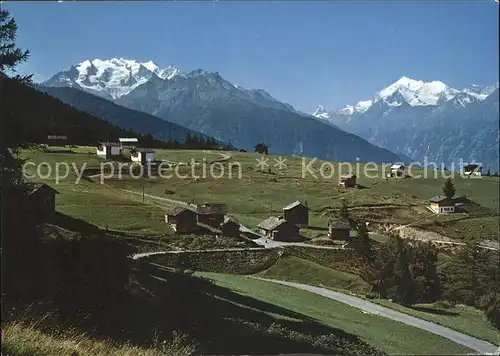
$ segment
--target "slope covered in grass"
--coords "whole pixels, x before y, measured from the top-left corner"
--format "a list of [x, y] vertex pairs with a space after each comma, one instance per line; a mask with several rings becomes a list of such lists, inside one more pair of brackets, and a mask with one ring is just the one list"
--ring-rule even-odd
[[195, 347], [186, 342], [181, 336], [175, 338], [173, 342], [160, 344], [156, 347], [140, 347], [129, 344], [121, 344], [113, 342], [109, 340], [97, 340], [89, 337], [82, 333], [70, 332], [63, 332], [55, 330], [51, 331], [42, 330], [34, 324], [29, 324], [21, 322], [10, 322], [2, 325], [2, 341], [1, 350], [2, 354], [12, 356], [36, 355], [43, 356], [66, 355], [97, 356], [113, 355], [128, 356], [157, 356], [166, 355], [187, 356], [192, 355]]
[[[375, 347], [387, 353], [398, 354], [453, 354], [470, 352], [470, 350], [439, 336], [390, 320], [374, 315], [366, 314], [357, 309], [315, 294], [290, 287], [245, 277], [224, 274], [206, 273], [199, 273], [203, 276], [212, 279], [219, 286], [227, 288], [233, 292], [301, 314], [331, 328], [339, 329], [357, 336], [362, 340]], [[268, 314], [273, 312], [269, 309]]]
[[[326, 267], [312, 261], [288, 255], [281, 258], [273, 266], [256, 275], [260, 277], [301, 283], [348, 292], [362, 296], [369, 293], [370, 289], [368, 284], [358, 275]], [[500, 344], [500, 334], [486, 319], [483, 312], [475, 308], [463, 305], [449, 306], [440, 302], [429, 304], [417, 304], [411, 307], [405, 307], [389, 300], [383, 299], [370, 299], [374, 302], [410, 315], [442, 325], [461, 332], [495, 344]]]
[[462, 305], [449, 306], [443, 303], [417, 304], [411, 307], [406, 307], [384, 299], [376, 299], [372, 301], [407, 314], [436, 323], [492, 343], [495, 345], [500, 345], [500, 334], [498, 330], [494, 328], [486, 318], [483, 312], [473, 307]]
[[357, 294], [366, 294], [369, 290], [369, 286], [360, 276], [350, 273], [325, 267], [314, 262], [292, 256], [283, 256], [272, 266], [268, 269], [257, 274], [260, 277], [287, 281], [291, 281], [340, 290], [348, 291]]

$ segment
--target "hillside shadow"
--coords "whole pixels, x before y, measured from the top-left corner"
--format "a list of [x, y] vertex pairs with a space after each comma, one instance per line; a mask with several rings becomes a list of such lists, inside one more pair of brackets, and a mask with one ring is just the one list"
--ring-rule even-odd
[[100, 228], [81, 219], [71, 217], [67, 215], [63, 214], [57, 211], [50, 219], [50, 223], [71, 231], [77, 232], [85, 234], [99, 234], [103, 233]]
[[[335, 328], [328, 327], [305, 315], [261, 300], [240, 294], [230, 289], [218, 286], [208, 279], [200, 278], [174, 272], [170, 269], [140, 261], [136, 266], [136, 276], [138, 283], [146, 287], [151, 296], [136, 309], [129, 309], [133, 316], [134, 334], [150, 330], [153, 326], [164, 335], [169, 335], [173, 327], [192, 336], [198, 344], [200, 353], [221, 354], [252, 354], [317, 353], [339, 354], [343, 351], [333, 346], [349, 343], [359, 344], [360, 340], [356, 336]], [[314, 341], [328, 336], [334, 343], [314, 346]], [[135, 342], [145, 342], [140, 337]]]
[[73, 217], [63, 214], [59, 212], [55, 212], [51, 217], [48, 222], [52, 224], [70, 231], [79, 233], [83, 235], [92, 236], [96, 236], [105, 235], [117, 237], [118, 236], [126, 238], [131, 238], [145, 240], [149, 240], [156, 241], [158, 237], [152, 236], [134, 235], [127, 232], [109, 229], [104, 229], [90, 223], [85, 220]]
[[413, 306], [412, 309], [420, 311], [427, 313], [436, 315], [451, 316], [459, 316], [459, 313], [449, 311], [441, 309], [427, 307], [417, 306]]

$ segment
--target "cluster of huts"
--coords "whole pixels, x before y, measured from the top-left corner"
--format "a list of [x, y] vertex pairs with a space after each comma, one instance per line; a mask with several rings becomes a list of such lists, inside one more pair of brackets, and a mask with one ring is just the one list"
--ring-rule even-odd
[[[165, 214], [165, 222], [169, 224], [175, 232], [188, 234], [197, 232], [200, 228], [200, 224], [206, 225], [220, 230], [224, 236], [238, 236], [240, 232], [240, 224], [227, 215], [227, 207], [225, 204], [206, 203], [197, 206], [196, 211], [186, 207], [177, 206], [169, 211]], [[293, 242], [302, 240], [300, 233], [300, 228], [307, 228], [309, 225], [309, 209], [306, 202], [302, 202], [297, 200], [283, 208], [283, 216], [271, 216], [258, 224], [259, 231], [261, 235], [272, 240]], [[350, 235], [350, 224], [347, 219], [337, 218], [333, 218], [329, 220], [328, 229], [328, 237], [337, 240], [348, 240]]]
[[198, 205], [196, 211], [192, 210], [187, 207], [177, 206], [172, 209], [165, 214], [165, 222], [170, 225], [175, 232], [188, 234], [196, 232], [200, 230], [199, 224], [203, 224], [213, 228], [220, 229], [224, 236], [238, 236], [240, 231], [240, 224], [227, 215], [227, 207], [225, 204], [209, 203], [203, 203], [205, 204]]
[[129, 149], [131, 161], [143, 164], [150, 163], [154, 162], [154, 152], [152, 149], [142, 148], [137, 148], [138, 140], [137, 138], [119, 138], [119, 142], [99, 142], [97, 149], [97, 155], [106, 159], [112, 159], [117, 157], [121, 155], [124, 148]]
[[[283, 208], [283, 215], [278, 217], [272, 216], [261, 222], [258, 226], [261, 234], [269, 239], [281, 241], [300, 241], [302, 238], [300, 234], [300, 229], [309, 227], [309, 208], [306, 202], [302, 202], [298, 200]], [[347, 220], [334, 218], [329, 220], [328, 227], [328, 237], [337, 240], [345, 240], [349, 239], [350, 229], [350, 225]]]

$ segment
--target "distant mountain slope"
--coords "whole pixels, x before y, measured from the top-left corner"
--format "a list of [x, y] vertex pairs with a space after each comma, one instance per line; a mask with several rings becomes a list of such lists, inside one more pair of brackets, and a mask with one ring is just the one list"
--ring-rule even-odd
[[52, 87], [38, 86], [39, 90], [47, 93], [80, 110], [107, 121], [122, 128], [131, 130], [138, 133], [145, 134], [151, 133], [156, 138], [165, 140], [172, 139], [183, 140], [188, 132], [199, 137], [206, 136], [199, 132], [188, 129], [180, 125], [166, 121], [152, 115], [146, 113], [120, 106], [111, 101], [74, 88], [64, 87]]
[[401, 155], [406, 155], [420, 162], [428, 161], [446, 165], [449, 169], [453, 164], [457, 170], [461, 162], [466, 163], [479, 162], [486, 169], [499, 170], [498, 144], [499, 140], [499, 101], [498, 84], [486, 87], [473, 86], [462, 90], [453, 89], [438, 81], [426, 83], [404, 77], [378, 92], [371, 100], [361, 102], [353, 106], [348, 106], [340, 110], [326, 111], [322, 106], [313, 114], [319, 119], [325, 120], [345, 130], [361, 136], [372, 143], [388, 149]]
[[18, 142], [43, 143], [47, 141], [47, 135], [64, 135], [68, 137], [68, 144], [93, 145], [102, 140], [116, 140], [120, 137], [137, 137], [142, 145], [149, 147], [157, 147], [163, 144], [157, 140], [152, 140], [133, 132], [127, 131], [105, 121], [78, 110], [49, 95], [27, 86], [18, 83], [10, 79], [1, 78], [2, 94], [0, 109], [2, 128], [2, 143], [9, 147]]
[[293, 107], [274, 98], [262, 89], [244, 89], [225, 80], [217, 73], [206, 72], [200, 69], [185, 73], [169, 67], [169, 76], [160, 75], [165, 71], [150, 63], [144, 63], [116, 58], [106, 61], [98, 60], [86, 61], [72, 67], [67, 71], [59, 73], [44, 83], [45, 86], [72, 87], [94, 93], [106, 98], [112, 98], [116, 104], [153, 115], [214, 137], [219, 140], [247, 149], [252, 149], [255, 144], [263, 141], [270, 146], [271, 152], [284, 155], [297, 154], [342, 161], [370, 161], [381, 162], [398, 161], [399, 157], [390, 151], [377, 147], [354, 135], [345, 132], [308, 115], [297, 112]]
[[339, 161], [354, 161], [358, 158], [362, 161], [372, 161], [379, 162], [400, 160], [397, 156], [391, 152], [372, 145], [360, 138], [327, 124], [323, 123], [312, 117], [303, 115], [285, 108], [280, 108], [274, 105], [262, 104], [234, 90], [234, 86], [215, 73], [201, 72], [182, 77], [178, 76], [167, 81], [155, 78], [139, 86], [128, 94], [116, 100], [119, 104], [142, 111], [149, 112], [159, 117], [171, 120], [190, 128], [199, 130], [222, 140], [229, 140], [238, 147], [250, 149], [258, 142], [264, 142], [269, 145], [272, 152], [278, 154], [299, 154]]

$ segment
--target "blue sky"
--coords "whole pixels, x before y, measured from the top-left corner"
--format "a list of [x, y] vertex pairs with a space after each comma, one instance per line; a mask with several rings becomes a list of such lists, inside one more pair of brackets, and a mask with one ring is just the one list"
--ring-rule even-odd
[[242, 2], [144, 2], [58, 2], [2, 3], [19, 24], [18, 45], [31, 50], [32, 58], [21, 70], [36, 73], [38, 78], [48, 77], [86, 59], [120, 57], [144, 61], [151, 60], [160, 66], [173, 65], [184, 71], [200, 68], [210, 71], [217, 71], [226, 79], [243, 87], [264, 89], [277, 98], [309, 113], [320, 104], [328, 108], [341, 107], [370, 97], [377, 91], [404, 76], [427, 81], [440, 80], [453, 87], [460, 88], [473, 84], [488, 85], [498, 81], [498, 4], [493, 1], [389, 2], [286, 2], [282, 1]]

